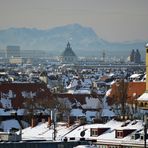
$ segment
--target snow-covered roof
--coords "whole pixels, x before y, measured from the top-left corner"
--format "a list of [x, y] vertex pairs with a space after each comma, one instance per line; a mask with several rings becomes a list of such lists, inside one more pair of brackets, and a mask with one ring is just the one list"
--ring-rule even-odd
[[73, 89], [69, 90], [68, 91], [67, 93], [72, 94], [90, 94], [91, 93], [90, 90], [86, 89], [82, 89], [84, 88], [77, 90], [71, 90]]
[[23, 115], [25, 111], [25, 109], [16, 109], [18, 110], [10, 109], [6, 109], [0, 108], [0, 116], [10, 116], [12, 114], [16, 113], [18, 115]]
[[102, 112], [101, 116], [104, 117], [114, 117], [115, 115], [115, 113], [108, 109], [103, 109]]
[[[85, 135], [84, 138], [87, 139], [94, 139], [94, 137], [90, 137], [91, 133], [90, 135], [90, 129], [93, 128], [103, 128], [110, 129], [110, 131], [111, 131], [119, 127], [123, 124], [123, 122], [119, 122], [114, 120], [112, 120], [110, 121], [105, 124], [89, 124], [81, 126], [80, 126], [74, 130], [64, 136], [68, 137], [66, 138], [75, 137], [75, 139], [77, 139], [81, 138], [80, 133], [83, 131], [85, 131]], [[95, 139], [98, 139], [99, 137], [96, 138], [95, 136]], [[112, 138], [112, 137], [113, 136], [109, 137]]]
[[[54, 129], [52, 124], [49, 128], [47, 121], [46, 123], [41, 123], [36, 126], [32, 128], [33, 127], [29, 127], [27, 128], [22, 130], [22, 139], [27, 140], [53, 140], [53, 135]], [[68, 128], [66, 124], [63, 124], [60, 122], [56, 124], [56, 139], [57, 141], [61, 141], [61, 139], [65, 134], [69, 132], [74, 128], [75, 128], [76, 125], [74, 125], [69, 127]]]
[[115, 131], [116, 129], [121, 130], [125, 129], [126, 130], [134, 130], [133, 132], [142, 130], [143, 129], [142, 125], [143, 127], [143, 122], [140, 120], [135, 120], [128, 123], [128, 124], [123, 127], [122, 127], [124, 123], [122, 121], [120, 125], [119, 123], [117, 128], [116, 124], [111, 125], [115, 128], [113, 129], [111, 129], [110, 132], [106, 132], [102, 134], [99, 137], [98, 135], [97, 141], [100, 143], [117, 143], [115, 144], [128, 143], [126, 144], [132, 143], [137, 144], [138, 142], [138, 144], [142, 142], [144, 142], [139, 139], [134, 140], [132, 139], [131, 138], [132, 133], [124, 137], [120, 138], [116, 138], [115, 133], [116, 135]]
[[[59, 122], [56, 125], [56, 141], [63, 141], [65, 137], [69, 140], [72, 139], [70, 140], [79, 141], [81, 137], [82, 139], [81, 133], [84, 132], [84, 137], [86, 140], [90, 140], [94, 139], [98, 141], [96, 142], [103, 143], [109, 143], [109, 142], [118, 144], [121, 143], [132, 143], [132, 142], [136, 144], [137, 143], [142, 143], [143, 141], [139, 139], [135, 140], [131, 139], [132, 134], [134, 134], [136, 131], [142, 133], [143, 127], [143, 121], [141, 120], [134, 120], [132, 121], [128, 120], [124, 122], [122, 121], [110, 120], [110, 121], [104, 124], [89, 124], [78, 126], [78, 124], [75, 124], [69, 127], [67, 127], [65, 123]], [[25, 129], [22, 130], [22, 139], [25, 140], [53, 140], [53, 126], [52, 124], [49, 128], [47, 121], [46, 123], [41, 123], [34, 127], [33, 128], [29, 127]], [[116, 137], [116, 130], [125, 130], [134, 130], [133, 132], [125, 137], [120, 138], [120, 139]], [[107, 129], [101, 135], [95, 136], [91, 136], [91, 129], [97, 129]]]
[[146, 92], [142, 94], [137, 100], [140, 101], [148, 101], [148, 92]]
[[133, 74], [129, 77], [132, 78], [139, 78], [141, 74]]
[[2, 121], [0, 125], [0, 129], [1, 127], [5, 132], [9, 132], [11, 128], [15, 128], [14, 127], [18, 129], [20, 129], [21, 128], [18, 121], [13, 119], [10, 120]]

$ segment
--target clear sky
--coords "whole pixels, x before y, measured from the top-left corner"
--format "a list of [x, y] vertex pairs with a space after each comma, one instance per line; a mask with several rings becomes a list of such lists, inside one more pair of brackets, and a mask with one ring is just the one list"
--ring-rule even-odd
[[144, 40], [148, 41], [148, 0], [0, 0], [0, 29], [5, 29], [11, 27], [23, 27], [44, 29], [51, 28], [57, 26], [65, 25], [67, 24], [78, 23], [84, 26], [92, 27], [98, 36], [109, 41], [121, 41]]

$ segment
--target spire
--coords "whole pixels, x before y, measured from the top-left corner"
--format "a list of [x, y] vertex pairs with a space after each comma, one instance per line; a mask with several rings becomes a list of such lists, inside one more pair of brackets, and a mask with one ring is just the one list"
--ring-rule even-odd
[[70, 44], [68, 40], [67, 47], [68, 48], [70, 48]]

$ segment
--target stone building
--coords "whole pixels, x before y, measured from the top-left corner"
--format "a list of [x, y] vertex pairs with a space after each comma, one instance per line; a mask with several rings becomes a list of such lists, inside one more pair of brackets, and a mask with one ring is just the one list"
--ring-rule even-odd
[[136, 51], [133, 49], [130, 55], [129, 60], [131, 62], [137, 63], [141, 63], [141, 55], [138, 49]]
[[77, 62], [77, 57], [73, 50], [72, 49], [69, 42], [68, 41], [67, 46], [62, 54], [61, 53], [60, 59], [61, 63], [68, 64], [73, 64]]

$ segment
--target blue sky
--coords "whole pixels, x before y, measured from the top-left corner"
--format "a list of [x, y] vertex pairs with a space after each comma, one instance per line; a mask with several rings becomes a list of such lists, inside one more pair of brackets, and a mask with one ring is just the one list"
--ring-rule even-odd
[[68, 24], [77, 23], [87, 27], [92, 27], [98, 36], [109, 41], [114, 42], [118, 41], [120, 42], [124, 41], [143, 40], [148, 41], [148, 0], [0, 0], [0, 29], [6, 29], [10, 27], [23, 27], [34, 28], [45, 29]]

